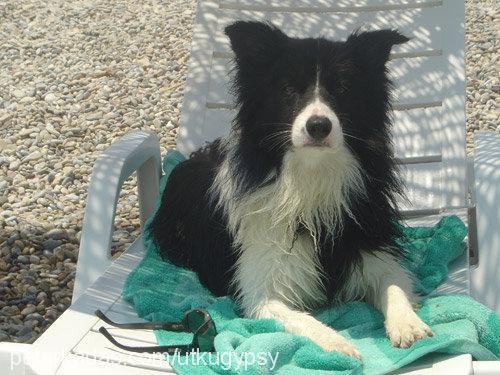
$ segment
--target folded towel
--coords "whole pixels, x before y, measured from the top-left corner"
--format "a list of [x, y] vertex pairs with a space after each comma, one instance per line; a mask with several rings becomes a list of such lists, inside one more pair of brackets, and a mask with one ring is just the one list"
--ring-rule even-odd
[[[242, 373], [282, 373], [291, 374], [356, 373], [379, 374], [402, 367], [429, 353], [435, 352], [453, 354], [471, 353], [477, 360], [492, 360], [500, 358], [500, 317], [489, 309], [465, 295], [445, 295], [428, 298], [422, 301], [418, 314], [433, 330], [435, 336], [416, 341], [409, 349], [393, 348], [385, 333], [382, 314], [370, 305], [363, 302], [351, 302], [340, 306], [325, 308], [313, 314], [316, 318], [336, 329], [355, 344], [362, 356], [362, 362], [336, 352], [326, 352], [307, 338], [287, 333], [279, 322], [269, 319], [248, 319], [238, 316], [236, 303], [229, 297], [215, 297], [200, 284], [196, 274], [162, 260], [157, 252], [146, 225], [143, 235], [146, 251], [144, 258], [126, 281], [123, 293], [125, 299], [133, 304], [139, 316], [148, 320], [180, 320], [185, 311], [194, 307], [205, 307], [213, 318], [219, 333], [215, 340], [216, 354], [195, 357], [184, 356], [168, 356], [169, 363], [179, 374]], [[460, 256], [464, 250], [463, 240], [467, 232], [465, 225], [455, 216], [444, 217], [436, 226], [415, 228], [401, 227], [406, 237], [400, 240], [402, 245], [409, 250], [410, 257], [405, 265], [416, 275], [416, 290], [424, 294], [431, 291], [447, 277], [448, 263]], [[159, 345], [173, 345], [191, 342], [191, 334], [162, 331], [155, 331]], [[161, 192], [170, 172], [184, 157], [176, 151], [170, 151], [164, 161], [165, 176], [161, 182]]]

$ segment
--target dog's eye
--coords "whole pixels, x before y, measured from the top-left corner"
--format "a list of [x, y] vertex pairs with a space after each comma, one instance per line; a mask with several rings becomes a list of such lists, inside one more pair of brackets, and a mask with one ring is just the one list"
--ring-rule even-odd
[[294, 95], [296, 92], [295, 88], [288, 84], [284, 84], [283, 87], [283, 92], [287, 95]]
[[345, 84], [342, 81], [339, 86], [337, 86], [336, 90], [339, 94], [343, 94], [347, 92], [347, 88]]
[[350, 83], [348, 79], [344, 78], [342, 80], [342, 78], [338, 80], [337, 86], [337, 90], [339, 94], [344, 94], [349, 91], [349, 87]]
[[334, 97], [337, 97], [345, 95], [348, 91], [348, 87], [346, 85], [342, 84], [335, 84], [337, 85], [333, 85], [328, 88], [327, 89], [328, 94]]
[[347, 79], [343, 79], [336, 77], [332, 77], [328, 80], [328, 84], [326, 87], [328, 92], [332, 95], [339, 95], [344, 94], [348, 91], [349, 83]]

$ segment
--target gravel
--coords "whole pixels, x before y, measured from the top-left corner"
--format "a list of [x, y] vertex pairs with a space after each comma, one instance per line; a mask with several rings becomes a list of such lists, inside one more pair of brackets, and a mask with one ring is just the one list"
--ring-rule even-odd
[[478, 130], [485, 131], [494, 131], [500, 135], [500, 76], [499, 71], [500, 55], [499, 51], [500, 43], [498, 36], [500, 28], [500, 3], [496, 0], [467, 0], [466, 5], [465, 30], [466, 34], [466, 62], [467, 76], [466, 99], [467, 127], [467, 153], [473, 153], [473, 133]]
[[[33, 342], [71, 303], [84, 204], [92, 166], [98, 154], [116, 139], [132, 129], [153, 129], [161, 136], [162, 152], [175, 144], [195, 6], [195, 0], [145, 1], [112, 1], [84, 0], [77, 2], [58, 0], [42, 2], [36, 0], [0, 1], [0, 326], [0, 341]], [[480, 129], [500, 132], [497, 108], [499, 100], [498, 47], [494, 24], [498, 30], [499, 10], [495, 1], [466, 1], [467, 75], [467, 129], [468, 151], [472, 152], [471, 141], [473, 132]], [[124, 185], [116, 216], [113, 253], [118, 255], [139, 233], [139, 224], [135, 178], [130, 178]]]
[[[196, 4], [194, 0], [146, 1], [110, 1], [87, 0], [72, 2], [61, 0], [42, 2], [36, 0], [0, 1], [0, 305], [0, 341], [32, 342], [70, 305], [87, 187], [93, 163], [98, 155], [115, 140], [132, 129], [152, 129], [160, 135], [163, 151], [175, 144]], [[117, 213], [113, 249], [116, 255], [140, 233], [135, 178], [125, 182]]]

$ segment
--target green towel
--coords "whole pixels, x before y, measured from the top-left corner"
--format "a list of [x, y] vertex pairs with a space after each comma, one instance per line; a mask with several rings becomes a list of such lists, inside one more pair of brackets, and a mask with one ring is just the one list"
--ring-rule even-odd
[[[423, 300], [418, 314], [432, 329], [435, 335], [418, 341], [407, 349], [393, 348], [385, 334], [382, 314], [370, 305], [363, 302], [352, 302], [336, 307], [330, 307], [314, 313], [315, 317], [334, 328], [354, 343], [362, 355], [362, 362], [336, 352], [326, 352], [307, 338], [284, 332], [283, 327], [279, 322], [269, 319], [247, 319], [239, 316], [234, 301], [228, 297], [215, 297], [200, 284], [195, 273], [161, 260], [145, 226], [144, 236], [146, 255], [136, 269], [132, 271], [126, 282], [123, 293], [125, 299], [133, 304], [139, 316], [148, 320], [180, 320], [186, 310], [195, 307], [205, 307], [214, 319], [218, 332], [215, 342], [217, 354], [194, 356], [177, 356], [168, 358], [171, 365], [180, 374], [250, 373], [316, 374], [337, 373], [347, 374], [356, 373], [379, 374], [402, 367], [431, 352], [454, 354], [471, 353], [477, 360], [494, 360], [500, 357], [500, 317], [492, 311], [465, 295], [443, 295]], [[415, 286], [418, 291], [425, 294], [431, 291], [447, 277], [448, 263], [457, 258], [464, 250], [463, 240], [467, 231], [461, 220], [454, 216], [444, 217], [435, 227], [403, 228], [406, 239], [400, 242], [408, 249], [411, 256], [406, 265], [411, 269], [418, 279]], [[155, 331], [158, 343], [163, 346], [191, 342], [191, 334], [162, 331]], [[170, 172], [184, 157], [176, 151], [170, 151], [164, 161], [165, 176], [161, 182], [161, 191]]]

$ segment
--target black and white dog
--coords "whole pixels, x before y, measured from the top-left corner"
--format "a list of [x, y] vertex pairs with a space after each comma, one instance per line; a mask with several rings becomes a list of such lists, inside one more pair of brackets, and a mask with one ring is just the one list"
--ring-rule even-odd
[[327, 351], [336, 350], [359, 358], [356, 348], [333, 329], [314, 319], [306, 311], [335, 302], [365, 299], [383, 312], [388, 335], [394, 346], [409, 347], [415, 340], [433, 334], [414, 312], [411, 280], [399, 262], [403, 252], [394, 241], [398, 234], [394, 222], [398, 217], [394, 208], [395, 198], [401, 190], [390, 141], [390, 81], [387, 76], [386, 64], [392, 46], [406, 42], [407, 38], [396, 31], [354, 32], [344, 43], [318, 38], [299, 39], [288, 37], [277, 28], [264, 23], [238, 21], [225, 29], [235, 55], [235, 90], [238, 112], [229, 135], [196, 152], [174, 169], [167, 183], [159, 212], [151, 226], [154, 238], [164, 258], [197, 272], [202, 283], [216, 295], [234, 294], [246, 316], [258, 318], [273, 318], [281, 321], [287, 331], [308, 337]]

